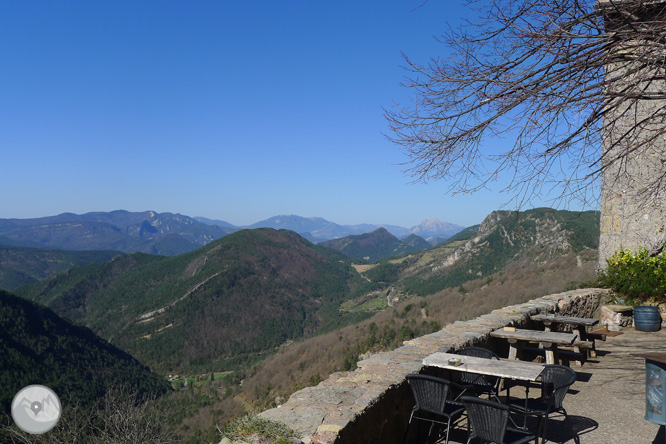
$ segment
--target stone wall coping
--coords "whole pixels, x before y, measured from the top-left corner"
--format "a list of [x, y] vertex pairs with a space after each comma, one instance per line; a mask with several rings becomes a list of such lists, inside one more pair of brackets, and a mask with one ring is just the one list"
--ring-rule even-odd
[[606, 307], [610, 310], [614, 312], [624, 312], [633, 311], [634, 307], [633, 306], [608, 304], [603, 306]]
[[420, 372], [423, 368], [422, 361], [425, 357], [437, 351], [450, 351], [466, 346], [475, 345], [488, 340], [491, 331], [507, 325], [522, 325], [528, 321], [529, 316], [543, 312], [561, 312], [580, 303], [588, 297], [609, 294], [605, 289], [589, 288], [548, 295], [521, 304], [505, 307], [471, 320], [457, 321], [444, 327], [439, 331], [404, 342], [403, 346], [391, 351], [375, 353], [358, 362], [356, 370], [349, 372], [339, 372], [331, 375], [317, 386], [305, 388], [296, 392], [281, 406], [262, 412], [258, 416], [284, 423], [299, 433], [304, 444], [334, 444], [344, 428], [352, 422], [361, 420], [364, 413], [369, 407], [381, 401], [387, 391], [403, 383], [407, 374]]

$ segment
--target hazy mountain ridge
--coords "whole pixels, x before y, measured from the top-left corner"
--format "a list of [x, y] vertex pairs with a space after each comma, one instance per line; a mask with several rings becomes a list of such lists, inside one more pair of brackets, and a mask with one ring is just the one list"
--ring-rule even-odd
[[321, 242], [354, 235], [369, 233], [382, 227], [399, 239], [415, 234], [427, 239], [436, 238], [446, 239], [465, 228], [454, 224], [440, 221], [436, 218], [424, 220], [420, 225], [409, 228], [385, 224], [371, 224], [367, 223], [351, 225], [341, 225], [319, 217], [305, 217], [294, 215], [279, 215], [255, 223], [249, 226], [235, 227], [227, 222], [198, 217], [194, 219], [211, 224], [216, 224], [222, 227], [241, 229], [246, 228], [263, 228], [286, 229], [297, 232], [312, 241]]
[[227, 222], [200, 217], [192, 217], [170, 213], [157, 213], [153, 211], [135, 212], [116, 210], [109, 212], [92, 212], [80, 215], [69, 213], [46, 217], [26, 219], [0, 219], [0, 245], [46, 249], [81, 250], [115, 250], [127, 253], [141, 252], [171, 256], [188, 252], [241, 229], [250, 228], [263, 228], [286, 229], [297, 232], [312, 242], [317, 242], [370, 232], [383, 227], [400, 239], [415, 233], [427, 238], [435, 245], [438, 239], [447, 238], [464, 228], [434, 219], [424, 221], [416, 227], [406, 228], [390, 225], [359, 224], [343, 226], [319, 217], [308, 218], [294, 215], [276, 216], [245, 227], [237, 227]]
[[[208, 219], [200, 221], [178, 214], [116, 210], [109, 212], [93, 212], [80, 215], [69, 213], [34, 219], [0, 219], [0, 245], [28, 246], [34, 250], [16, 247], [12, 250], [3, 247], [4, 257], [0, 254], [0, 287], [11, 291], [20, 286], [29, 285], [71, 267], [100, 262], [113, 256], [109, 251], [129, 253], [140, 252], [157, 255], [174, 256], [191, 251], [238, 229], [227, 223]], [[303, 218], [299, 216], [283, 216], [260, 222], [254, 225], [269, 225], [278, 229], [286, 225], [301, 231], [311, 230], [301, 234], [313, 243], [321, 242], [321, 238], [316, 238], [310, 231], [320, 235], [335, 236], [351, 231], [360, 232], [377, 226], [366, 224], [344, 227], [320, 218]], [[423, 243], [409, 234], [403, 243], [391, 236], [386, 245], [373, 245], [367, 240], [360, 242], [367, 247], [349, 246], [350, 257], [374, 260], [419, 251], [428, 247]], [[433, 219], [411, 229], [426, 232], [425, 225], [432, 226]], [[406, 233], [410, 230], [393, 226], [394, 231]], [[436, 225], [447, 228], [450, 224], [442, 223], [435, 219]], [[65, 262], [55, 256], [72, 258], [70, 262]], [[74, 260], [75, 251], [85, 252]], [[226, 227], [211, 225], [212, 222], [226, 224]], [[91, 260], [96, 256], [104, 259]], [[107, 251], [101, 254], [93, 251]]]
[[110, 212], [96, 212], [79, 215], [68, 213], [49, 217], [30, 219], [0, 219], [0, 243], [3, 239], [9, 239], [15, 247], [19, 245], [49, 249], [80, 250], [115, 250], [125, 252], [144, 252], [155, 254], [173, 255], [191, 251], [233, 231], [213, 225], [207, 225], [181, 214], [146, 212], [132, 212], [119, 210]]

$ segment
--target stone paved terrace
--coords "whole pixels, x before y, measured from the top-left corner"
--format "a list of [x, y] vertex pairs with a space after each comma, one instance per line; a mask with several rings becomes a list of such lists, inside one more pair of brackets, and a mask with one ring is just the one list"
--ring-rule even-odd
[[[598, 313], [599, 307], [607, 292], [601, 289], [584, 289], [546, 296], [521, 304], [503, 308], [469, 321], [458, 321], [435, 333], [406, 342], [404, 346], [392, 351], [374, 354], [358, 363], [358, 369], [352, 372], [335, 373], [317, 386], [306, 388], [295, 393], [282, 406], [263, 412], [259, 416], [283, 422], [298, 432], [303, 444], [389, 444], [400, 443], [412, 405], [411, 393], [405, 381], [406, 374], [422, 372], [422, 359], [435, 351], [450, 351], [464, 346], [481, 345], [496, 349], [502, 346], [489, 338], [490, 331], [508, 325], [523, 327], [529, 325], [529, 315], [545, 312], [556, 312], [564, 315], [590, 317]], [[602, 397], [595, 408], [604, 409], [605, 401]], [[602, 442], [644, 442], [609, 439]], [[572, 415], [578, 415], [579, 410], [572, 410]], [[645, 422], [640, 415], [640, 422]]]
[[[634, 444], [664, 444], [666, 440], [664, 433], [664, 427], [645, 420], [645, 360], [631, 355], [635, 353], [666, 352], [666, 329], [656, 332], [642, 332], [626, 327], [621, 335], [614, 337], [608, 337], [606, 342], [600, 342], [598, 356], [585, 362], [582, 367], [573, 367], [577, 373], [577, 380], [565, 397], [564, 405], [569, 415], [565, 421], [560, 415], [555, 415], [549, 421], [546, 435], [548, 443], [574, 443], [577, 436], [581, 444], [607, 444], [611, 443]], [[463, 425], [461, 429], [455, 430], [451, 435], [451, 443], [466, 443], [467, 433]], [[515, 389], [511, 390], [512, 397], [524, 395]], [[538, 395], [538, 388], [530, 392], [530, 396]]]

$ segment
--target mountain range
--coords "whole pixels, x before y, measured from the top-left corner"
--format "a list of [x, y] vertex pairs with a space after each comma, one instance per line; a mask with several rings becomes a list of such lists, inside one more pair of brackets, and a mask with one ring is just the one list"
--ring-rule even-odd
[[444, 323], [532, 297], [541, 281], [562, 292], [574, 280], [593, 279], [599, 235], [599, 211], [577, 213], [541, 208], [522, 212], [494, 211], [479, 225], [466, 228], [435, 248], [369, 264], [355, 264], [346, 256], [369, 239], [384, 240], [372, 248], [398, 241], [404, 244], [421, 239], [415, 235], [400, 240], [381, 227], [365, 235], [349, 235], [338, 252], [330, 246], [312, 243], [292, 231], [266, 228], [240, 230], [190, 252], [170, 257], [140, 253], [120, 254], [107, 261], [72, 268], [34, 284], [15, 288], [15, 294], [45, 305], [63, 318], [88, 327], [106, 343], [122, 350], [164, 376], [174, 372], [188, 376], [220, 372], [231, 374], [226, 381], [216, 379], [210, 399], [202, 391], [176, 391], [183, 395], [183, 410], [194, 411], [185, 405], [193, 400], [192, 393], [210, 404], [215, 422], [271, 402], [304, 386], [315, 384], [331, 372], [353, 368], [360, 354], [382, 348], [399, 346], [404, 340], [436, 330]]
[[355, 235], [367, 233], [383, 228], [399, 239], [415, 234], [431, 242], [433, 246], [437, 243], [449, 238], [464, 228], [448, 222], [443, 222], [435, 218], [423, 220], [419, 225], [408, 228], [392, 225], [359, 224], [355, 225], [340, 225], [319, 217], [304, 217], [293, 215], [280, 215], [243, 227], [235, 227], [227, 222], [197, 217], [195, 219], [208, 224], [212, 224], [227, 228], [263, 228], [286, 229], [297, 232], [315, 243]]
[[331, 248], [353, 256], [368, 243], [390, 249], [384, 255], [395, 256], [407, 246], [381, 227], [369, 234], [348, 237], [320, 245], [313, 244], [291, 231], [266, 228], [241, 230], [186, 254], [167, 257], [136, 253], [118, 256], [109, 261], [71, 269], [33, 285], [16, 288], [17, 294], [50, 307], [60, 315], [84, 325], [142, 361], [161, 371], [199, 367], [205, 363], [218, 362], [217, 370], [226, 370], [227, 361], [268, 351], [285, 342], [330, 329], [350, 321], [341, 306], [383, 288], [394, 287], [394, 295], [426, 295], [501, 271], [509, 262], [524, 258], [540, 263], [564, 254], [598, 247], [599, 212], [574, 213], [547, 209], [536, 209], [522, 212], [498, 211], [488, 216], [481, 225], [467, 229], [437, 247], [380, 264], [360, 275], [349, 259]]
[[0, 219], [0, 245], [20, 246], [47, 249], [80, 250], [113, 250], [125, 252], [143, 252], [152, 254], [175, 255], [193, 250], [234, 231], [214, 225], [206, 225], [181, 214], [147, 212], [132, 212], [118, 210], [110, 212], [96, 212], [80, 215], [65, 213], [55, 216], [30, 219]]
[[[27, 219], [0, 219], [0, 246], [71, 250], [114, 250], [127, 253], [138, 252], [171, 256], [189, 252], [236, 231], [246, 228], [263, 228], [286, 229], [296, 232], [315, 243], [341, 237], [374, 231], [381, 226], [369, 224], [342, 226], [321, 218], [308, 218], [297, 216], [278, 216], [244, 227], [234, 226], [226, 222], [199, 217], [194, 218], [180, 214], [116, 210], [109, 212], [95, 212], [79, 215], [71, 213], [65, 213], [55, 216]], [[432, 219], [410, 229], [394, 226], [386, 226], [387, 230], [399, 238], [415, 234], [431, 239], [434, 244], [440, 240], [451, 236], [464, 227]]]
[[344, 321], [338, 309], [341, 303], [351, 297], [353, 288], [365, 283], [344, 256], [313, 244], [288, 230], [256, 229], [238, 231], [192, 252], [172, 257], [164, 257], [137, 253], [119, 256], [108, 262], [75, 268], [29, 287], [21, 287], [15, 290], [21, 296], [47, 305], [66, 318], [89, 327], [102, 337], [162, 372], [196, 368], [204, 363], [226, 370], [225, 360], [260, 354], [290, 340], [313, 334], [324, 328], [331, 328]]

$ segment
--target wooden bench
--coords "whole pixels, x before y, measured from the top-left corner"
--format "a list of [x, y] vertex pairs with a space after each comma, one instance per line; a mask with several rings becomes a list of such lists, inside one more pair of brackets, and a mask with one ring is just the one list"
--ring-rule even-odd
[[[585, 350], [585, 354], [591, 357], [596, 357], [596, 349], [594, 341], [597, 336], [586, 332], [586, 328], [589, 328], [598, 324], [599, 320], [595, 319], [566, 316], [559, 316], [552, 314], [539, 314], [531, 316], [531, 320], [543, 323], [546, 331], [551, 331], [553, 324], [557, 324], [567, 326], [572, 329], [577, 336], [578, 347], [574, 346], [574, 351], [579, 352], [581, 348]], [[591, 346], [588, 344], [580, 345], [581, 341], [587, 342], [591, 342]], [[581, 364], [577, 360], [577, 365]], [[598, 336], [601, 340], [601, 335]], [[602, 340], [605, 340], [605, 335]]]
[[509, 344], [509, 359], [514, 360], [519, 358], [522, 348], [529, 343], [538, 343], [544, 350], [547, 364], [555, 364], [558, 346], [563, 345], [572, 345], [578, 337], [572, 333], [564, 333], [535, 330], [519, 329], [505, 327], [494, 331], [490, 333], [491, 337], [506, 339]]
[[[595, 346], [594, 341], [586, 340], [576, 340], [570, 345], [562, 345], [558, 346], [558, 356], [562, 357], [566, 356], [569, 361], [573, 361], [577, 367], [581, 367], [583, 362], [587, 359], [588, 356], [587, 351], [593, 351]], [[526, 346], [522, 350], [545, 356], [546, 350], [542, 348]]]

